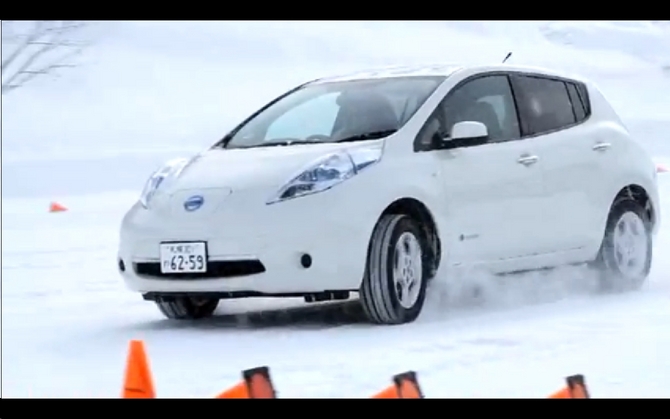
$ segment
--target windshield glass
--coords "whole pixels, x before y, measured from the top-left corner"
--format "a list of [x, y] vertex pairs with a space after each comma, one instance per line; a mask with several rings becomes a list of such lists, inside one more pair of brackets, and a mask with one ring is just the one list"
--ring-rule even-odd
[[298, 89], [277, 101], [259, 113], [223, 140], [227, 148], [242, 148], [298, 144], [355, 141], [382, 138], [395, 132], [404, 125], [444, 79], [444, 77], [408, 77], [358, 80], [310, 84]]

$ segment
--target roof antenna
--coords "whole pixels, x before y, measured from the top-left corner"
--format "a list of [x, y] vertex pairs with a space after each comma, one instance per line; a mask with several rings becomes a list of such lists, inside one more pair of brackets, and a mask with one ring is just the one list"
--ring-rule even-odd
[[506, 56], [502, 62], [503, 64], [512, 56], [512, 52], [509, 52]]

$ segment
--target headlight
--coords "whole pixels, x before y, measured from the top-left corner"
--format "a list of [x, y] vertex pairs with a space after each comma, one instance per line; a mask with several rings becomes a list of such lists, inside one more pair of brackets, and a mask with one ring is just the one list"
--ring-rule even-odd
[[169, 161], [151, 175], [147, 181], [142, 191], [140, 198], [140, 202], [143, 207], [147, 209], [151, 199], [162, 184], [167, 180], [169, 180], [178, 176], [188, 164], [190, 160], [185, 158], [182, 158]]
[[364, 169], [380, 161], [383, 153], [383, 143], [381, 145], [373, 147], [357, 148], [328, 155], [319, 159], [300, 174], [289, 181], [267, 202], [267, 205], [324, 191], [354, 176]]

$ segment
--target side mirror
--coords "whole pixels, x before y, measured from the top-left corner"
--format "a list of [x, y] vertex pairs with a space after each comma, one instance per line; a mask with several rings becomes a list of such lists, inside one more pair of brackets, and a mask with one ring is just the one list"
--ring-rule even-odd
[[451, 130], [450, 137], [453, 140], [485, 140], [488, 136], [488, 131], [486, 125], [480, 122], [472, 121], [463, 121], [457, 123], [453, 126]]
[[488, 139], [488, 131], [486, 125], [480, 122], [474, 121], [464, 121], [454, 124], [448, 137], [443, 139], [440, 149], [452, 149], [469, 146], [484, 145]]

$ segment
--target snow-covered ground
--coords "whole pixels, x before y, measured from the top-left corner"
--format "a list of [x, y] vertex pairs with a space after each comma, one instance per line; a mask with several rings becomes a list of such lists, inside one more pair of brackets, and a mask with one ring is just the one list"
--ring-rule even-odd
[[[367, 397], [386, 386], [393, 374], [415, 369], [427, 397], [545, 397], [562, 386], [565, 375], [584, 373], [593, 397], [670, 397], [670, 291], [670, 225], [665, 222], [655, 244], [656, 257], [648, 286], [640, 292], [595, 297], [589, 290], [593, 279], [578, 268], [495, 281], [480, 274], [454, 279], [438, 278], [422, 316], [413, 324], [394, 327], [376, 327], [356, 322], [345, 305], [306, 306], [299, 300], [247, 300], [222, 302], [216, 318], [195, 323], [175, 323], [164, 320], [155, 307], [124, 288], [114, 266], [118, 225], [123, 212], [135, 199], [144, 177], [163, 159], [203, 148], [248, 112], [292, 85], [313, 77], [383, 64], [416, 62], [501, 60], [512, 49], [514, 62], [555, 66], [593, 77], [657, 160], [670, 163], [670, 79], [662, 68], [670, 61], [668, 26], [661, 23], [460, 22], [292, 23], [206, 23], [130, 22], [110, 25], [86, 64], [56, 81], [42, 80], [2, 99], [2, 397], [119, 397], [128, 339], [145, 339], [159, 397], [209, 397], [239, 380], [240, 369], [269, 365], [280, 397]], [[670, 212], [670, 174], [661, 177], [662, 212]], [[66, 213], [50, 214], [45, 208], [53, 198], [70, 207]], [[474, 302], [469, 291], [475, 285], [484, 286], [484, 297]]]

